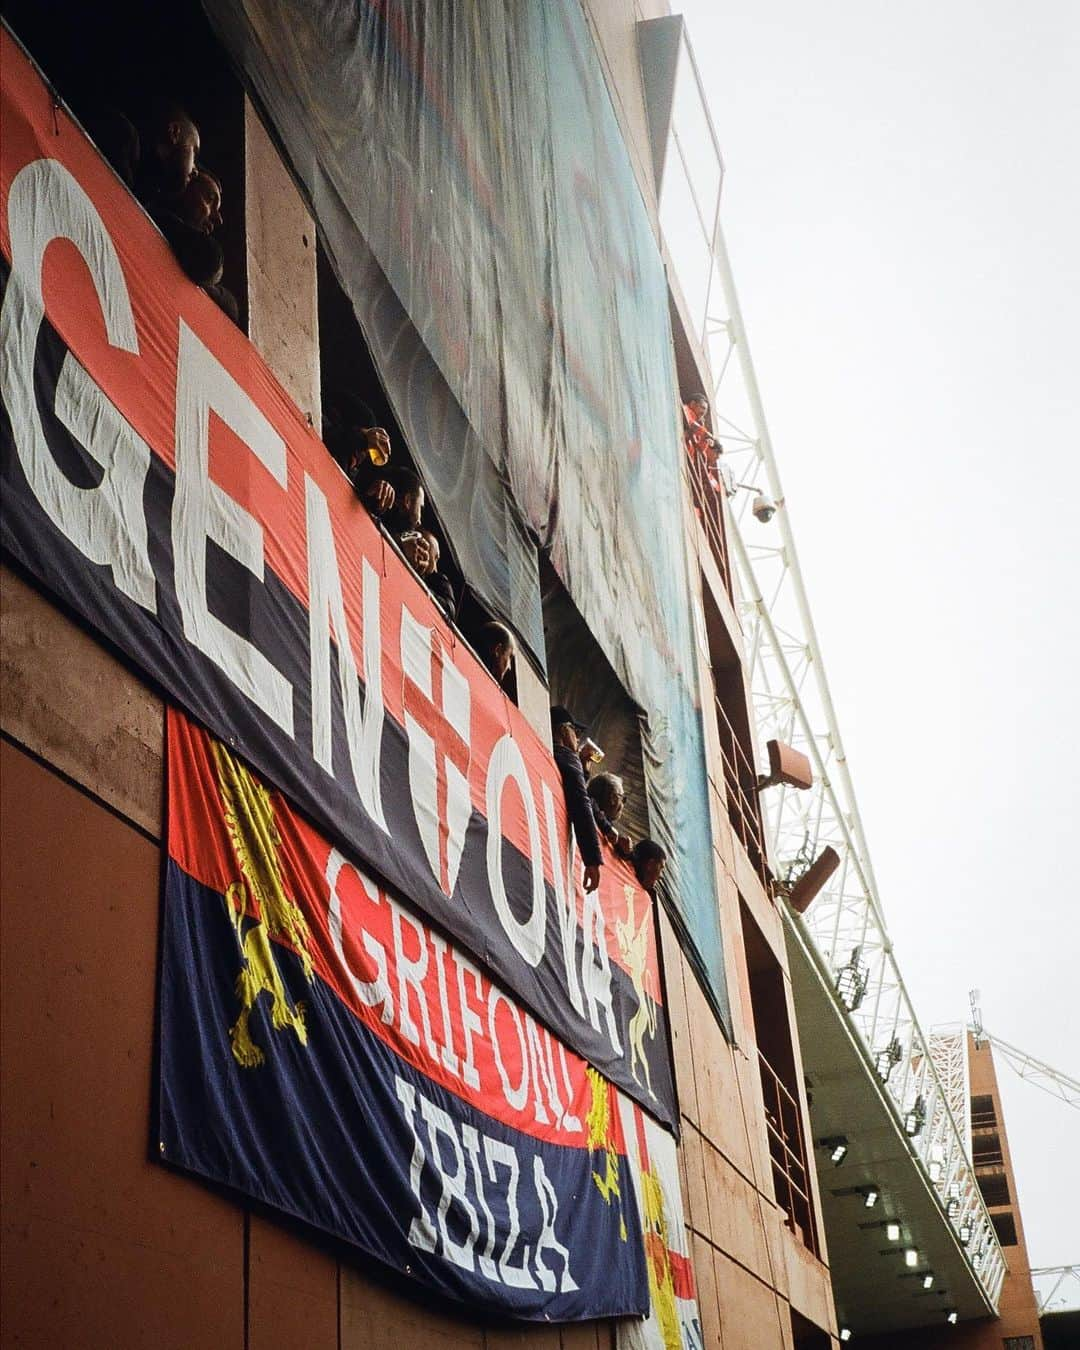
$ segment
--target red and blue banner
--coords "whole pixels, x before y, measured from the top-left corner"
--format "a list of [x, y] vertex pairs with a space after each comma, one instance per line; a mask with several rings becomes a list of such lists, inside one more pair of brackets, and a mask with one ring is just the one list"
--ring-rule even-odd
[[243, 1193], [328, 1233], [447, 1297], [517, 1318], [561, 1321], [649, 1311], [650, 1283], [642, 1225], [618, 1093], [420, 915], [322, 837], [225, 747], [177, 712], [168, 716], [168, 829], [160, 992], [159, 1147], [162, 1160]]
[[0, 536], [5, 556], [49, 591], [168, 696], [281, 790], [339, 846], [446, 932], [563, 1041], [672, 1128], [677, 1115], [651, 903], [625, 864], [608, 854], [599, 891], [583, 895], [559, 777], [548, 748], [497, 686], [366, 512], [312, 429], [244, 335], [181, 272], [162, 236], [51, 93], [6, 30], [1, 31], [3, 140], [0, 149]]

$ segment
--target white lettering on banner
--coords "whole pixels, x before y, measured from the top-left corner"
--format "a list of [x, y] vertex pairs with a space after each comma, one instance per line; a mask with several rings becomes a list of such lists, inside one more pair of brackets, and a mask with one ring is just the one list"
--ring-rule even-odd
[[[462, 953], [404, 908], [337, 850], [331, 849], [325, 870], [328, 889], [327, 921], [332, 949], [347, 982], [364, 1006], [381, 1009], [379, 1016], [422, 1054], [428, 1071], [441, 1068], [476, 1091], [486, 1089], [476, 1063], [476, 1043], [486, 1037], [502, 1095], [511, 1111], [526, 1112], [532, 1097], [531, 1116], [540, 1125], [554, 1124], [563, 1134], [580, 1135], [584, 1127], [573, 1109], [573, 1089], [564, 1045], [491, 982], [485, 991], [482, 972]], [[356, 878], [365, 903], [387, 906], [391, 921], [391, 952], [360, 922], [347, 932], [339, 886], [346, 871]], [[362, 981], [350, 966], [345, 948], [347, 935], [359, 943], [375, 969], [375, 979]], [[453, 961], [455, 980], [447, 979], [446, 959]], [[460, 1031], [461, 1055], [454, 1046], [454, 1036]], [[441, 1024], [443, 1041], [435, 1033], [436, 1017]], [[514, 1034], [504, 1047], [508, 1024]]]
[[430, 1216], [421, 1199], [421, 1181], [425, 1158], [424, 1147], [416, 1127], [415, 1118], [417, 1093], [413, 1087], [395, 1075], [395, 1091], [405, 1110], [405, 1117], [412, 1136], [412, 1149], [410, 1163], [410, 1187], [418, 1203], [419, 1214], [411, 1220], [407, 1239], [411, 1245], [428, 1252], [435, 1252], [437, 1236]]
[[[420, 1046], [420, 1037], [410, 1011], [410, 990], [415, 997], [423, 1029], [424, 1047], [433, 1061], [439, 1060], [439, 1051], [432, 1036], [429, 1012], [423, 984], [428, 969], [429, 955], [425, 928], [410, 916], [393, 900], [387, 897], [391, 909], [393, 938], [393, 959], [397, 975], [399, 1027], [403, 1036], [416, 1046]], [[406, 926], [411, 931], [417, 955], [411, 957], [406, 955], [403, 930]]]
[[288, 680], [253, 643], [226, 625], [209, 611], [207, 593], [207, 541], [212, 541], [244, 566], [261, 583], [264, 579], [263, 529], [250, 513], [209, 477], [210, 416], [213, 412], [252, 451], [283, 489], [287, 483], [285, 444], [253, 400], [181, 318], [177, 366], [175, 450], [175, 493], [172, 515], [172, 536], [175, 585], [186, 638], [210, 659], [287, 735], [293, 736], [293, 690]]
[[42, 281], [43, 256], [52, 240], [67, 239], [76, 247], [88, 269], [96, 291], [108, 342], [115, 348], [138, 355], [138, 339], [128, 291], [114, 245], [93, 203], [67, 169], [52, 159], [40, 159], [24, 167], [13, 179], [7, 203], [12, 266], [0, 314], [0, 389], [9, 414], [16, 450], [30, 488], [49, 519], [90, 562], [109, 567], [117, 589], [151, 612], [156, 612], [156, 584], [149, 557], [143, 494], [152, 452], [71, 354], [65, 355], [56, 390], [56, 415], [102, 469], [102, 480], [96, 487], [78, 487], [60, 469], [47, 443], [34, 391], [34, 361], [39, 331], [45, 315]]
[[336, 849], [332, 848], [328, 857], [325, 874], [329, 890], [328, 921], [331, 943], [354, 992], [362, 1004], [369, 1007], [381, 1007], [381, 1016], [384, 1023], [391, 1024], [394, 1018], [394, 1002], [388, 979], [386, 955], [384, 948], [364, 929], [360, 929], [359, 936], [365, 952], [375, 966], [376, 976], [373, 981], [365, 981], [358, 978], [349, 966], [344, 950], [342, 928], [341, 900], [338, 891], [338, 881], [344, 867], [350, 869], [357, 878], [368, 900], [375, 905], [380, 904], [378, 889]]
[[575, 906], [574, 866], [576, 855], [572, 831], [568, 831], [568, 842], [565, 875], [560, 868], [557, 847], [558, 836], [555, 818], [554, 798], [549, 784], [542, 782], [542, 794], [553, 881], [553, 889], [558, 920], [566, 988], [572, 1005], [579, 1016], [584, 1016], [584, 1008], [577, 970], [577, 954], [576, 950], [578, 930]]
[[[409, 1178], [419, 1212], [411, 1221], [408, 1236], [411, 1245], [438, 1254], [469, 1272], [477, 1270], [487, 1279], [514, 1287], [535, 1289], [537, 1285], [549, 1291], [572, 1292], [579, 1288], [571, 1273], [569, 1249], [557, 1237], [558, 1199], [539, 1153], [532, 1153], [530, 1170], [541, 1220], [535, 1246], [521, 1242], [520, 1263], [513, 1262], [521, 1234], [519, 1185], [523, 1169], [515, 1147], [456, 1120], [417, 1089], [396, 1076], [396, 1095], [402, 1104], [413, 1142]], [[440, 1190], [434, 1224], [420, 1192], [425, 1164], [432, 1172]], [[487, 1188], [498, 1187], [503, 1191], [498, 1211], [506, 1215], [505, 1239], [496, 1254], [498, 1233]], [[428, 1135], [426, 1150], [416, 1122], [417, 1104]], [[545, 1257], [555, 1255], [558, 1275]], [[451, 1233], [451, 1214], [455, 1216], [455, 1237]]]
[[465, 975], [471, 978], [476, 996], [482, 999], [482, 976], [477, 967], [462, 953], [455, 948], [450, 948], [457, 975], [457, 986], [464, 1050], [462, 1069], [464, 1081], [474, 1089], [479, 1088], [481, 1080], [475, 1065], [474, 1052], [474, 1037], [476, 1033], [483, 1034], [483, 1023], [469, 1002], [465, 987]]
[[[433, 736], [410, 711], [408, 694], [405, 700], [405, 723], [408, 739], [408, 769], [413, 810], [424, 852], [435, 878], [449, 897], [455, 888], [472, 808], [467, 762], [463, 770], [444, 752], [440, 753]], [[406, 605], [401, 606], [400, 651], [403, 674], [427, 704], [435, 708], [432, 669], [436, 629], [417, 620]], [[445, 650], [441, 655], [441, 717], [469, 751], [471, 736], [471, 690], [467, 677], [454, 666]], [[446, 820], [442, 820], [438, 801], [439, 773], [446, 775]], [[444, 872], [441, 854], [441, 841], [445, 825], [446, 863]]]
[[[470, 1271], [474, 1269], [474, 1249], [479, 1230], [478, 1216], [467, 1191], [467, 1172], [464, 1153], [453, 1121], [449, 1114], [422, 1094], [418, 1094], [421, 1113], [427, 1127], [430, 1160], [441, 1183], [441, 1191], [436, 1212], [438, 1230], [444, 1257]], [[455, 1203], [459, 1211], [465, 1214], [469, 1230], [460, 1244], [451, 1237], [448, 1216], [451, 1203]], [[447, 1165], [441, 1140], [448, 1142], [453, 1161], [452, 1169]]]
[[[539, 822], [524, 760], [520, 749], [510, 734], [504, 734], [496, 744], [490, 756], [486, 781], [487, 853], [487, 869], [489, 888], [496, 911], [504, 930], [521, 957], [531, 966], [536, 967], [544, 955], [546, 936], [547, 909]], [[532, 905], [529, 917], [525, 922], [518, 921], [509, 904], [502, 869], [503, 837], [501, 823], [503, 794], [508, 780], [512, 780], [520, 792], [525, 811], [528, 832], [532, 887]]]
[[312, 721], [312, 749], [317, 762], [333, 776], [331, 674], [330, 667], [331, 621], [336, 642], [339, 680], [351, 769], [358, 795], [369, 816], [385, 832], [389, 832], [383, 811], [380, 776], [381, 748], [385, 716], [382, 693], [380, 599], [379, 575], [365, 557], [362, 564], [362, 601], [364, 692], [361, 698], [327, 501], [323, 493], [309, 476], [305, 475], [305, 510], [307, 535]]
[[622, 1055], [623, 1051], [613, 1004], [611, 972], [606, 940], [605, 921], [597, 889], [585, 895], [583, 919], [583, 982], [589, 1018], [594, 1029], [599, 1029], [597, 1006], [603, 1007], [609, 1040], [616, 1054]]
[[435, 963], [443, 1030], [442, 1062], [449, 1072], [460, 1078], [459, 1062], [454, 1047], [453, 1021], [450, 1013], [445, 966], [445, 960], [447, 953], [447, 943], [437, 934], [429, 929], [429, 936], [435, 955]]
[[536, 1269], [542, 1287], [549, 1291], [556, 1290], [556, 1277], [543, 1259], [543, 1251], [548, 1250], [556, 1252], [561, 1259], [562, 1275], [558, 1287], [560, 1292], [574, 1291], [579, 1287], [572, 1277], [570, 1271], [570, 1254], [568, 1248], [558, 1240], [555, 1231], [555, 1223], [558, 1213], [557, 1195], [544, 1167], [542, 1157], [537, 1153], [533, 1158], [534, 1183], [542, 1214], [542, 1227], [536, 1250]]
[[[520, 1013], [513, 1003], [502, 992], [491, 986], [488, 999], [488, 1032], [497, 1071], [504, 1096], [509, 1106], [515, 1111], [523, 1111], [528, 1098], [529, 1078], [529, 1067], [526, 1041]], [[521, 1065], [521, 1081], [515, 1089], [512, 1085], [504, 1061], [496, 1023], [497, 1008], [500, 1002], [504, 1003], [510, 1014], [519, 1041], [519, 1061]]]
[[484, 1217], [485, 1225], [482, 1235], [482, 1250], [476, 1253], [481, 1272], [490, 1280], [498, 1280], [497, 1267], [493, 1256], [496, 1231], [495, 1220], [487, 1200], [483, 1177], [481, 1171], [480, 1148], [480, 1134], [472, 1125], [462, 1124], [462, 1142], [470, 1161], [477, 1200]]

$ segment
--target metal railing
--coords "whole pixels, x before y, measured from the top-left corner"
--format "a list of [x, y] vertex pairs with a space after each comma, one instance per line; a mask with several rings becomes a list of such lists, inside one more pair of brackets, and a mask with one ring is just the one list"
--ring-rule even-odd
[[770, 889], [770, 876], [763, 823], [758, 799], [756, 770], [728, 717], [718, 695], [714, 699], [718, 734], [724, 775], [724, 793], [730, 824], [767, 893]]
[[797, 1101], [759, 1050], [758, 1055], [775, 1197], [787, 1215], [792, 1231], [815, 1256], [820, 1255], [810, 1189], [807, 1157], [801, 1114]]
[[716, 563], [724, 589], [730, 600], [732, 596], [731, 573], [723, 506], [723, 491], [714, 485], [703, 455], [688, 448], [687, 456], [692, 499], [696, 513], [701, 523], [712, 554]]

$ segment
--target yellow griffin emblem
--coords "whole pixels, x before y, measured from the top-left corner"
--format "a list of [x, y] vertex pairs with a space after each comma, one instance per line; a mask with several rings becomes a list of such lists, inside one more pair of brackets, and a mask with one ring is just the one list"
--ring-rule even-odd
[[621, 1241], [627, 1241], [627, 1229], [623, 1212], [611, 1095], [608, 1083], [594, 1068], [588, 1067], [586, 1072], [591, 1094], [591, 1103], [587, 1118], [588, 1146], [590, 1154], [603, 1154], [603, 1172], [592, 1170], [592, 1179], [606, 1204], [618, 1203]]
[[241, 1067], [254, 1068], [264, 1063], [264, 1051], [250, 1038], [250, 1016], [261, 993], [270, 994], [272, 1025], [277, 1032], [291, 1027], [302, 1045], [307, 1043], [304, 1002], [291, 1006], [274, 956], [272, 938], [285, 938], [296, 951], [309, 984], [312, 977], [312, 961], [308, 946], [310, 933], [307, 921], [295, 901], [286, 893], [279, 851], [281, 844], [269, 791], [220, 743], [212, 741], [226, 825], [242, 879], [230, 883], [225, 893], [226, 908], [238, 940], [242, 962], [235, 985], [241, 1011], [229, 1034], [233, 1056]]
[[627, 906], [626, 918], [618, 920], [615, 925], [617, 942], [638, 1001], [638, 1007], [629, 1021], [628, 1033], [631, 1049], [631, 1073], [638, 1084], [642, 1086], [637, 1067], [640, 1060], [645, 1073], [645, 1087], [650, 1097], [656, 1100], [651, 1084], [651, 1075], [645, 1041], [654, 1039], [657, 1028], [657, 1011], [647, 994], [645, 984], [648, 965], [649, 936], [651, 913], [647, 907], [640, 926], [634, 926], [635, 891], [633, 886], [626, 884], [623, 888]]

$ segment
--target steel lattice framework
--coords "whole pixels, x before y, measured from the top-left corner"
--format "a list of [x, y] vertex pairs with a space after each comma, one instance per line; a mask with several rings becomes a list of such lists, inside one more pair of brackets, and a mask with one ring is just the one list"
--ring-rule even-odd
[[1006, 1265], [971, 1167], [966, 1107], [960, 1111], [955, 1048], [933, 1043], [921, 1029], [894, 956], [802, 577], [787, 506], [749, 350], [722, 229], [717, 226], [703, 340], [713, 379], [713, 428], [725, 447], [724, 461], [737, 482], [768, 494], [781, 506], [765, 526], [752, 516], [750, 493], [736, 490], [728, 517], [736, 573], [736, 601], [741, 617], [759, 753], [766, 740], [776, 738], [804, 752], [814, 765], [815, 787], [803, 792], [780, 786], [761, 794], [773, 869], [781, 882], [792, 883], [828, 844], [838, 852], [842, 865], [802, 919], [788, 915], [804, 931], [832, 983], [833, 996], [850, 1022], [865, 1053], [866, 1071], [882, 1084], [912, 1153], [938, 1198], [943, 1219], [963, 1243], [969, 1265], [992, 1307], [996, 1308]]
[[984, 1036], [994, 1048], [998, 1055], [1008, 1063], [1020, 1077], [1074, 1108], [1080, 1109], [1080, 1083], [1021, 1050], [1002, 1040], [994, 1034], [983, 1032]]
[[1032, 1269], [1031, 1274], [1040, 1316], [1051, 1312], [1080, 1306], [1080, 1264]]

